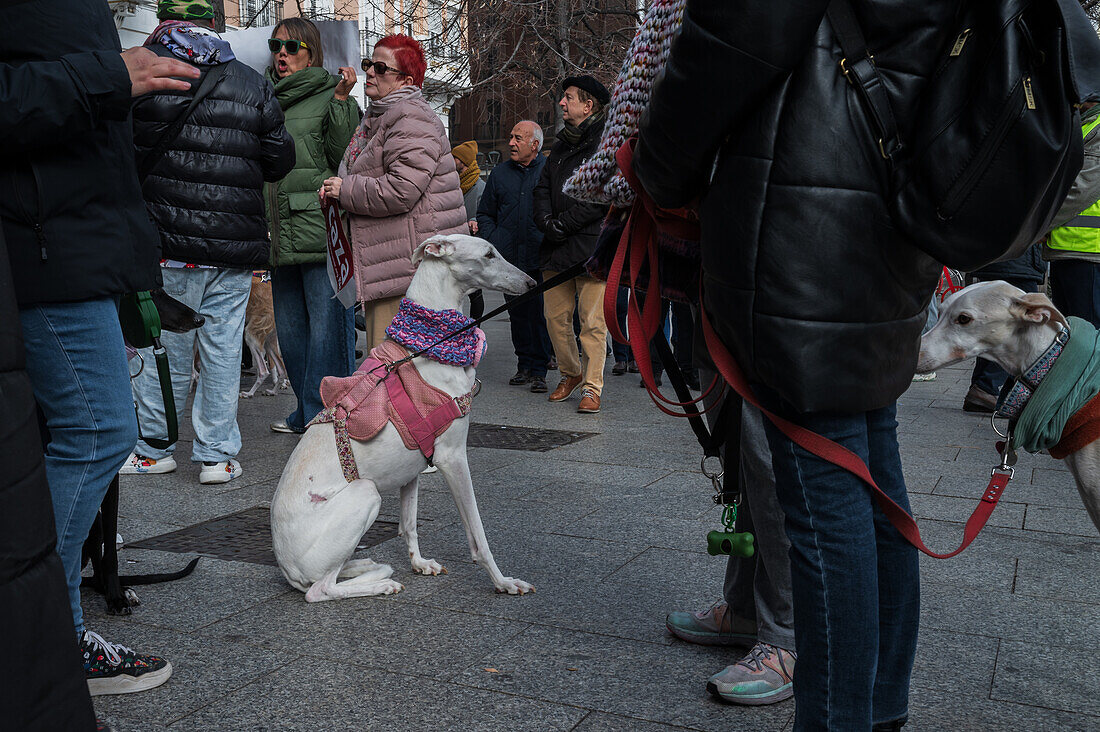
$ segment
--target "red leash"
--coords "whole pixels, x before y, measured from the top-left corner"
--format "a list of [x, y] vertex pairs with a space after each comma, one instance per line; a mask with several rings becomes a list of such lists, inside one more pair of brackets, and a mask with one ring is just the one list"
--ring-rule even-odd
[[993, 468], [991, 480], [980, 502], [966, 523], [963, 541], [956, 550], [943, 554], [933, 552], [922, 542], [916, 522], [911, 515], [896, 503], [877, 486], [864, 462], [848, 449], [816, 433], [777, 416], [760, 405], [736, 362], [712, 329], [704, 307], [700, 307], [705, 338], [713, 361], [726, 381], [744, 400], [760, 409], [787, 437], [812, 454], [854, 474], [870, 486], [879, 505], [895, 528], [917, 549], [934, 558], [948, 558], [959, 554], [976, 538], [991, 514], [1013, 474], [1013, 469], [1004, 463]]

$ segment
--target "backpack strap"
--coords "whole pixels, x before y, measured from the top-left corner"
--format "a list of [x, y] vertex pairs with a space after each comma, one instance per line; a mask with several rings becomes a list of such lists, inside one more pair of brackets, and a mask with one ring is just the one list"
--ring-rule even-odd
[[840, 66], [846, 79], [854, 88], [875, 132], [882, 157], [892, 162], [903, 147], [898, 132], [896, 120], [891, 107], [884, 82], [877, 69], [849, 0], [832, 0], [827, 9], [827, 14], [844, 55], [840, 62]]
[[186, 122], [201, 101], [210, 94], [217, 85], [226, 75], [229, 63], [219, 64], [208, 70], [197, 88], [189, 104], [184, 110], [165, 130], [155, 145], [138, 160], [138, 170], [139, 180], [143, 182], [160, 161], [170, 145], [178, 136]]

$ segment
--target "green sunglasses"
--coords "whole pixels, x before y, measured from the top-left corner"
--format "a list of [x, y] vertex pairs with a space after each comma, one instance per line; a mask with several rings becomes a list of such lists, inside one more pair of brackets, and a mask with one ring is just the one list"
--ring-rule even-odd
[[281, 48], [285, 45], [288, 54], [292, 55], [297, 54], [301, 47], [308, 50], [309, 46], [304, 42], [294, 39], [283, 40], [275, 38], [268, 38], [268, 46], [271, 53], [275, 54], [279, 52]]

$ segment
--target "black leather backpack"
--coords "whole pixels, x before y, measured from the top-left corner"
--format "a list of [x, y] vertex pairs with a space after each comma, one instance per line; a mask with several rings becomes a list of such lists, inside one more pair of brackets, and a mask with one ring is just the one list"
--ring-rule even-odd
[[845, 55], [840, 68], [856, 93], [878, 139], [872, 142], [891, 168], [893, 223], [923, 250], [947, 266], [969, 272], [996, 260], [1016, 257], [1045, 233], [1082, 165], [1083, 146], [1077, 105], [1095, 91], [1095, 81], [1075, 78], [1075, 59], [1100, 59], [1100, 42], [1076, 0], [963, 0], [957, 29], [942, 52], [942, 61], [921, 92], [914, 119], [905, 121], [910, 139], [901, 139], [887, 93], [848, 0], [833, 0], [827, 13]]

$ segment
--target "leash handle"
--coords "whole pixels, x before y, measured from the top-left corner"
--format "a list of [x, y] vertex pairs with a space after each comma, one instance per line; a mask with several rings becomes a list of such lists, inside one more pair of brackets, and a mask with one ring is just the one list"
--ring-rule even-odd
[[913, 517], [878, 487], [864, 462], [850, 450], [818, 434], [774, 414], [760, 404], [736, 362], [714, 331], [707, 316], [705, 307], [700, 308], [705, 339], [714, 363], [731, 387], [747, 402], [757, 407], [779, 429], [790, 439], [812, 454], [854, 474], [870, 486], [878, 504], [893, 525], [906, 540], [923, 553], [934, 558], [950, 558], [962, 552], [977, 536], [990, 516], [1012, 476], [1012, 470], [1003, 470], [1000, 465], [993, 468], [990, 482], [978, 505], [965, 525], [962, 543], [957, 549], [948, 553], [937, 553], [929, 549], [922, 541], [918, 527]]

